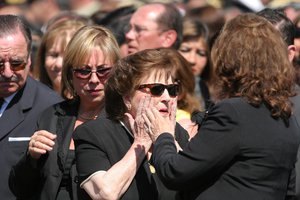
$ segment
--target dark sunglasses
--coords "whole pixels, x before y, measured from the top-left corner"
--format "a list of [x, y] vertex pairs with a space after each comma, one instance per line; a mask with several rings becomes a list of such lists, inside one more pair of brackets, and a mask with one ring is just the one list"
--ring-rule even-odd
[[152, 83], [154, 84], [145, 84], [139, 85], [138, 89], [141, 90], [147, 88], [148, 88], [151, 94], [151, 95], [156, 96], [161, 96], [166, 88], [168, 92], [171, 97], [176, 97], [179, 93], [179, 85], [177, 84], [173, 84], [167, 85], [156, 83]]
[[99, 79], [100, 78], [104, 78], [108, 76], [112, 68], [110, 67], [102, 67], [98, 68], [96, 70], [92, 70], [91, 68], [81, 68], [73, 69], [73, 72], [76, 77], [80, 79], [88, 79], [90, 78], [92, 73], [96, 73]]
[[[11, 70], [14, 71], [19, 71], [25, 69], [27, 63], [23, 61], [9, 61], [9, 65]], [[5, 66], [5, 62], [1, 61], [0, 62], [0, 71], [4, 71]]]

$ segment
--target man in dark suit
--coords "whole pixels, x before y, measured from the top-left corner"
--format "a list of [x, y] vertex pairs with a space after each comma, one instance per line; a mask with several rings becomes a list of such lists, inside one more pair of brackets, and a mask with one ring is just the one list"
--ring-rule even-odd
[[[295, 27], [293, 23], [283, 12], [279, 10], [275, 10], [268, 8], [265, 9], [257, 13], [258, 15], [263, 17], [273, 24], [276, 29], [280, 32], [283, 38], [288, 46], [289, 59], [291, 62], [295, 62], [296, 47], [294, 44], [295, 32]], [[296, 96], [292, 97], [291, 100], [293, 104], [293, 114], [296, 118], [299, 126], [300, 124], [300, 86], [296, 84], [295, 86], [296, 88]], [[296, 171], [296, 185], [295, 189], [296, 199], [300, 200], [300, 149], [299, 147], [298, 152], [297, 161], [295, 169]], [[296, 64], [298, 63], [293, 63]]]
[[9, 189], [8, 182], [8, 178], [11, 167], [17, 162], [26, 151], [29, 139], [34, 132], [36, 127], [36, 122], [38, 117], [43, 110], [53, 104], [61, 101], [61, 97], [49, 88], [28, 76], [31, 63], [30, 53], [32, 40], [29, 27], [23, 19], [17, 16], [9, 15], [0, 15], [0, 103], [0, 167], [1, 165], [0, 175], [1, 179], [0, 184], [0, 198], [7, 200], [16, 199]]

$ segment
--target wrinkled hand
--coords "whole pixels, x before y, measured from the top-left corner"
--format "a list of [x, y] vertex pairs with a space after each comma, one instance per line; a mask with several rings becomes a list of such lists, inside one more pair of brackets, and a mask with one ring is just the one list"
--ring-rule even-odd
[[125, 113], [129, 122], [132, 131], [134, 135], [135, 142], [145, 145], [150, 147], [152, 145], [152, 141], [149, 135], [146, 131], [144, 127], [145, 127], [145, 122], [142, 116], [142, 114], [146, 112], [146, 108], [150, 105], [150, 100], [151, 100], [150, 96], [145, 96], [147, 97], [142, 98], [139, 104], [138, 109], [134, 120], [131, 114], [127, 113]]
[[169, 116], [167, 117], [163, 117], [159, 112], [155, 106], [151, 106], [151, 104], [144, 114], [142, 114], [143, 118], [145, 122], [145, 127], [146, 131], [150, 136], [153, 142], [155, 142], [158, 136], [166, 131], [174, 136], [175, 135], [176, 117], [177, 101], [174, 101], [172, 105], [171, 106], [171, 111]]
[[46, 154], [47, 152], [52, 150], [55, 144], [54, 140], [56, 139], [56, 135], [44, 130], [38, 130], [40, 131], [36, 131], [31, 138], [29, 143], [28, 152], [32, 158], [37, 159], [39, 159], [42, 154]]

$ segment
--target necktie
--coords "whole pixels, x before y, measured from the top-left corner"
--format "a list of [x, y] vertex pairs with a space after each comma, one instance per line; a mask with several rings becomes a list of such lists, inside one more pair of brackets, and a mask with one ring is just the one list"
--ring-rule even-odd
[[4, 102], [4, 98], [0, 98], [0, 110]]

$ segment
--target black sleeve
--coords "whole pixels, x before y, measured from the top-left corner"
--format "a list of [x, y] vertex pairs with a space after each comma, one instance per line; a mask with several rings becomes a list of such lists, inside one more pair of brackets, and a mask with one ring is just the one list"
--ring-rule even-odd
[[173, 138], [169, 133], [164, 133], [160, 136], [158, 138], [154, 146], [153, 155], [153, 162], [158, 174], [167, 187], [174, 189], [182, 189], [196, 182], [199, 186], [207, 181], [212, 177], [224, 170], [234, 157], [239, 151], [239, 136], [238, 117], [231, 104], [223, 103], [214, 106], [208, 114], [207, 117], [200, 127], [199, 132], [179, 153], [177, 153]]
[[[25, 153], [16, 165], [12, 167], [9, 177], [9, 186], [11, 190], [17, 197], [22, 199], [26, 198], [31, 197], [37, 194], [40, 189], [43, 185], [44, 180], [42, 174], [42, 170], [48, 157], [48, 153], [43, 155], [37, 160], [33, 159], [26, 151]], [[46, 130], [51, 132], [55, 132], [57, 120], [56, 116], [52, 113], [55, 111], [52, 106], [41, 113], [40, 117], [37, 122], [37, 130]], [[28, 146], [27, 149], [28, 151]]]
[[111, 166], [111, 165], [107, 156], [105, 146], [102, 141], [99, 133], [103, 130], [97, 128], [97, 126], [95, 127], [96, 120], [92, 123], [86, 123], [81, 125], [76, 128], [74, 134], [74, 138], [76, 158], [76, 165], [79, 177], [79, 181], [80, 183], [90, 176], [92, 174], [100, 170], [108, 170]]
[[287, 188], [287, 192], [285, 200], [296, 200], [296, 174], [295, 167], [291, 172], [288, 183]]
[[[23, 199], [31, 197], [35, 195], [42, 185], [42, 177], [40, 171], [40, 161], [34, 159], [29, 155], [27, 155], [27, 151], [25, 154], [18, 163], [14, 166], [12, 168], [10, 172], [9, 181], [9, 186], [11, 190], [15, 195], [17, 197]], [[40, 158], [40, 160], [44, 160], [46, 156], [44, 156]]]
[[189, 135], [187, 131], [178, 123], [176, 123], [175, 132], [175, 139], [178, 143], [182, 149], [186, 144], [187, 144], [189, 139]]

